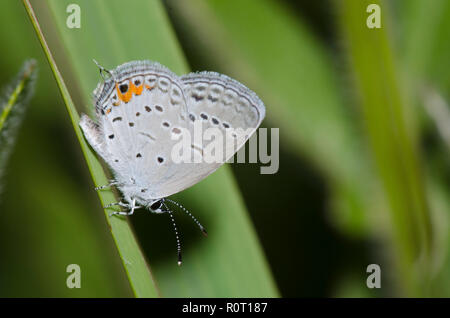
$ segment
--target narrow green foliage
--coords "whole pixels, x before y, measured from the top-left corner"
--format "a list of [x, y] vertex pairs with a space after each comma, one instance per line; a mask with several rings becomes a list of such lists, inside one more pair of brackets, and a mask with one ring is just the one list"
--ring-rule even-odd
[[[205, 226], [213, 226], [208, 238], [204, 239], [198, 234], [199, 242], [186, 243], [184, 251], [184, 262], [181, 269], [176, 264], [175, 245], [158, 237], [152, 240], [142, 240], [142, 246], [151, 245], [149, 249], [165, 245], [173, 256], [166, 259], [148, 253], [153, 275], [147, 269], [144, 258], [125, 218], [109, 217], [110, 210], [106, 210], [105, 214], [131, 284], [136, 296], [154, 296], [158, 293], [153, 278], [157, 281], [161, 295], [175, 297], [210, 297], [217, 296], [228, 297], [277, 296], [278, 292], [237, 186], [229, 169], [224, 166], [204, 181], [180, 194], [183, 204], [193, 210]], [[66, 8], [73, 1], [51, 1], [45, 2], [33, 1], [34, 13], [29, 1], [25, 1], [26, 6], [55, 75], [95, 184], [102, 185], [107, 183], [103, 168], [90, 147], [86, 143], [78, 126], [79, 118], [75, 103], [80, 111], [90, 113], [89, 109], [82, 106], [91, 104], [92, 90], [100, 79], [97, 68], [92, 61], [93, 57], [108, 69], [124, 62], [137, 59], [147, 59], [160, 62], [179, 74], [188, 73], [189, 69], [177, 42], [160, 1], [128, 1], [125, 7], [122, 1], [78, 1], [83, 19], [81, 29], [68, 29], [66, 22], [67, 17]], [[111, 191], [101, 191], [99, 195], [103, 205], [118, 201]], [[148, 221], [146, 232], [158, 231], [152, 221]], [[160, 220], [159, 216], [147, 215], [145, 220]], [[168, 222], [166, 232], [172, 233]]]
[[[120, 254], [132, 288], [137, 297], [157, 297], [158, 291], [142, 253], [131, 229], [126, 220], [108, 217], [107, 220], [110, 226], [111, 231]], [[25, 6], [44, 50], [64, 99], [65, 103], [84, 154], [92, 175], [97, 185], [107, 183], [107, 179], [100, 164], [84, 140], [78, 125], [79, 117], [68, 89], [55, 61], [40, 27], [39, 22], [31, 4], [29, 1], [24, 1]], [[99, 194], [103, 204], [109, 203], [115, 199], [111, 192], [103, 192]], [[109, 212], [104, 210], [107, 217]]]
[[[401, 78], [398, 72], [390, 38], [389, 7], [387, 3], [382, 1], [360, 1], [344, 0], [339, 2], [339, 19], [342, 32], [346, 40], [350, 64], [354, 74], [354, 82], [360, 98], [362, 115], [367, 128], [368, 137], [385, 195], [390, 205], [390, 214], [392, 222], [392, 237], [394, 244], [393, 250], [398, 268], [397, 273], [404, 293], [417, 296], [426, 294], [426, 288], [429, 277], [430, 263], [432, 259], [432, 237], [431, 220], [417, 147], [417, 132], [413, 124], [414, 112], [400, 82]], [[383, 9], [383, 26], [379, 28], [369, 29], [366, 24], [367, 15], [362, 15], [370, 3], [376, 3]]]
[[33, 59], [25, 62], [21, 70], [11, 84], [5, 88], [5, 93], [2, 94], [2, 98], [0, 102], [0, 180], [1, 182], [6, 167], [7, 161], [15, 141], [15, 138], [30, 98], [33, 94], [34, 82], [36, 75], [36, 63]]

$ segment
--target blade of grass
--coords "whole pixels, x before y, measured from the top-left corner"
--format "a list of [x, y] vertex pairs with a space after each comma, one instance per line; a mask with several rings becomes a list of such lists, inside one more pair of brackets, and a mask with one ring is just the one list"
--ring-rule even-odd
[[[338, 1], [339, 23], [347, 44], [350, 64], [355, 76], [355, 85], [359, 92], [362, 112], [373, 153], [383, 185], [385, 194], [390, 204], [390, 211], [394, 243], [394, 253], [398, 267], [397, 272], [404, 293], [417, 296], [426, 294], [426, 289], [429, 276], [432, 243], [431, 218], [429, 212], [417, 147], [417, 133], [411, 123], [412, 110], [399, 82], [395, 59], [389, 39], [389, 8], [384, 1], [358, 1], [344, 0]], [[383, 27], [379, 29], [369, 29], [365, 22], [368, 15], [363, 14], [370, 3], [381, 5], [383, 17]]]
[[21, 70], [9, 86], [5, 88], [4, 100], [0, 100], [0, 180], [1, 182], [5, 167], [17, 133], [17, 130], [20, 124], [29, 100], [33, 94], [34, 84], [34, 79], [36, 75], [36, 61], [30, 60], [25, 62]]
[[[69, 118], [50, 67], [24, 7], [22, 1], [6, 1], [0, 11], [0, 37], [5, 46], [0, 63], [0, 84], [8, 83], [24, 62], [31, 57], [36, 60], [38, 76], [34, 84], [34, 92], [20, 126], [2, 182], [4, 186], [0, 202], [0, 237], [3, 261], [0, 265], [1, 297], [134, 297], [112, 237], [107, 228], [103, 213], [93, 213], [99, 205], [99, 201], [91, 186], [82, 186], [92, 182]], [[69, 289], [64, 282], [67, 278], [66, 267], [75, 261], [82, 267], [82, 289]]]
[[[450, 295], [450, 275], [450, 237], [448, 229], [448, 217], [450, 209], [450, 189], [447, 181], [449, 173], [448, 155], [450, 148], [450, 113], [448, 103], [450, 88], [450, 68], [448, 56], [450, 56], [450, 45], [448, 39], [450, 35], [450, 2], [445, 0], [428, 1], [412, 0], [404, 0], [397, 3], [402, 30], [401, 32], [404, 43], [402, 47], [402, 57], [403, 68], [408, 75], [409, 93], [413, 98], [418, 106], [424, 107], [428, 116], [422, 116], [422, 124], [429, 135], [431, 126], [436, 126], [435, 141], [429, 142], [429, 136], [424, 146], [427, 172], [432, 180], [427, 187], [434, 219], [433, 226], [435, 248], [433, 270], [436, 275], [433, 277], [432, 296]], [[430, 143], [436, 145], [429, 148]], [[439, 133], [443, 142], [438, 138]]]
[[5, 123], [8, 118], [11, 118], [10, 114], [12, 110], [15, 105], [20, 105], [20, 103], [27, 99], [28, 96], [31, 95], [32, 89], [32, 81], [36, 66], [35, 61], [31, 60], [31, 61], [26, 62], [19, 74], [14, 82], [16, 82], [13, 86], [13, 90], [9, 95], [5, 103], [3, 103], [0, 107], [1, 112], [0, 117], [0, 132], [4, 130]]
[[[126, 221], [116, 218], [107, 218], [111, 231], [120, 254], [131, 285], [134, 292], [137, 297], [154, 297], [158, 296], [158, 291], [153, 279], [131, 229]], [[24, 1], [25, 7], [29, 15], [54, 74], [64, 100], [77, 136], [88, 165], [96, 185], [107, 183], [107, 179], [103, 172], [102, 167], [89, 148], [82, 135], [78, 125], [79, 117], [74, 105], [72, 98], [53, 58], [52, 53], [40, 28], [39, 22], [29, 1]], [[112, 202], [114, 198], [111, 192], [98, 193], [103, 205], [107, 202]], [[107, 211], [104, 212], [107, 216]]]
[[[179, 196], [184, 198], [183, 204], [192, 207], [206, 225], [217, 224], [206, 241], [185, 252], [185, 262], [180, 270], [172, 257], [169, 263], [150, 256], [153, 272], [163, 295], [172, 297], [187, 296], [211, 297], [216, 296], [260, 296], [273, 297], [278, 295], [277, 290], [236, 186], [227, 167], [223, 167], [208, 178]], [[97, 68], [91, 63], [94, 57], [106, 67], [111, 67], [132, 59], [149, 59], [158, 61], [180, 74], [188, 72], [185, 62], [159, 1], [143, 2], [130, 0], [125, 8], [122, 1], [77, 1], [81, 8], [82, 18], [82, 28], [78, 30], [68, 29], [66, 25], [66, 6], [75, 1], [48, 1], [46, 6], [52, 13], [52, 17], [58, 38], [64, 46], [64, 53], [59, 52], [60, 65], [67, 67], [67, 78], [71, 79], [71, 91], [81, 104], [87, 104], [92, 90], [99, 78]], [[87, 156], [95, 165], [93, 169], [95, 183], [100, 184], [104, 181], [104, 175], [94, 155], [86, 148]], [[77, 122], [76, 110], [71, 106], [70, 111], [73, 115], [74, 127]], [[59, 54], [55, 47], [50, 46], [53, 54]], [[112, 220], [111, 225], [113, 229], [119, 221]], [[161, 242], [151, 241], [152, 246], [161, 245]], [[112, 201], [112, 193], [106, 191], [111, 197], [103, 203]], [[80, 91], [80, 96], [76, 96], [77, 86]], [[79, 138], [84, 148], [85, 143], [83, 138]], [[50, 32], [51, 25], [43, 31]], [[77, 125], [74, 130], [79, 134]]]

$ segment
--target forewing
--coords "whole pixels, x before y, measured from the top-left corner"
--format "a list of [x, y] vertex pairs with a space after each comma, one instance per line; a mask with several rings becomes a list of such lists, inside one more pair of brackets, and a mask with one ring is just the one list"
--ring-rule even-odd
[[[181, 86], [178, 82], [178, 78], [150, 71], [144, 74], [134, 76], [117, 84], [117, 88], [106, 101], [104, 107], [104, 115], [101, 115], [102, 124], [107, 150], [111, 155], [110, 164], [119, 182], [126, 184], [135, 184], [137, 188], [147, 191], [154, 196], [157, 189], [155, 185], [167, 175], [172, 166], [170, 152], [175, 142], [170, 136], [187, 127], [187, 109]], [[128, 90], [120, 88], [126, 86]]]

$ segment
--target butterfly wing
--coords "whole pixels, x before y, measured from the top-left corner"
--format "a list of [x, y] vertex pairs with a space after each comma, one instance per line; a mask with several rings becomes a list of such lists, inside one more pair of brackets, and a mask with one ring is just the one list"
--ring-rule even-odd
[[[98, 86], [94, 93], [98, 125], [84, 115], [80, 121], [80, 125], [89, 143], [110, 166], [121, 189], [127, 198], [137, 198], [144, 202], [169, 196], [195, 184], [213, 172], [232, 156], [254, 132], [264, 118], [265, 110], [263, 103], [253, 92], [238, 82], [226, 76], [211, 72], [191, 73], [180, 78], [161, 65], [146, 61], [125, 63], [112, 71], [113, 78]], [[192, 156], [188, 162], [174, 162], [172, 151], [178, 144], [183, 131], [187, 131], [193, 139], [187, 144]], [[202, 133], [211, 128], [225, 138], [214, 152], [222, 154], [208, 161], [208, 148], [213, 138], [209, 139], [203, 134], [196, 136], [196, 129], [200, 125]]]
[[82, 114], [79, 124], [88, 142], [97, 153], [108, 163], [110, 156], [106, 148], [106, 145], [103, 133], [101, 127], [95, 122], [85, 114]]
[[158, 198], [166, 197], [183, 190], [197, 183], [213, 172], [236, 153], [245, 143], [249, 137], [253, 134], [265, 116], [265, 109], [264, 105], [257, 95], [240, 83], [224, 75], [212, 72], [201, 72], [188, 74], [180, 78], [187, 106], [189, 120], [188, 129], [193, 137], [195, 133], [195, 125], [201, 124], [203, 134], [210, 128], [219, 133], [223, 136], [220, 152], [221, 156], [212, 162], [205, 157], [208, 153], [208, 145], [216, 139], [208, 139], [205, 133], [201, 138], [200, 142], [194, 138], [191, 147], [196, 156], [201, 158], [201, 163], [173, 163], [170, 168], [159, 180], [155, 180], [153, 192]]
[[181, 129], [187, 129], [187, 107], [185, 102], [181, 85], [177, 76], [155, 67], [146, 65], [143, 69], [137, 69], [134, 73], [130, 71], [130, 76], [118, 82], [113, 90], [100, 107], [102, 111], [98, 112], [100, 130], [103, 135], [102, 148], [94, 147], [95, 140], [87, 138], [97, 152], [105, 159], [112, 169], [120, 188], [130, 197], [147, 197], [155, 198], [154, 190], [156, 183], [170, 173], [172, 168], [170, 151], [175, 142], [171, 137], [172, 134], [180, 133]]
[[260, 125], [265, 115], [265, 108], [263, 103], [256, 94], [240, 83], [233, 79], [221, 74], [213, 72], [202, 72], [198, 73], [192, 73], [181, 77], [184, 92], [187, 102], [189, 113], [203, 123], [203, 131], [211, 128], [218, 129], [224, 137], [223, 161], [227, 161], [231, 157], [239, 150]]

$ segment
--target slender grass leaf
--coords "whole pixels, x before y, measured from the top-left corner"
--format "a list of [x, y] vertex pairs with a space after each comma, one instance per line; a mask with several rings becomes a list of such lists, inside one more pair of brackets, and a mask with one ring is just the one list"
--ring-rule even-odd
[[[51, 34], [53, 28], [57, 31], [46, 39], [57, 39], [63, 48], [49, 44], [50, 51], [57, 62], [53, 65], [60, 65], [65, 70], [62, 77], [57, 73], [57, 79], [62, 83], [62, 79], [71, 84], [66, 87], [60, 85], [65, 96], [73, 95], [78, 105], [87, 105], [91, 102], [89, 97], [99, 78], [98, 71], [92, 62], [93, 57], [108, 68], [133, 59], [150, 59], [160, 62], [180, 74], [188, 72], [187, 66], [159, 1], [129, 1], [125, 7], [121, 1], [49, 1], [44, 5], [40, 5], [37, 16], [47, 17], [42, 22], [46, 24], [42, 29], [44, 34]], [[163, 296], [277, 296], [276, 288], [242, 201], [227, 167], [223, 167], [204, 181], [179, 195], [183, 200], [183, 204], [193, 210], [206, 226], [213, 225], [208, 230], [210, 237], [185, 251], [185, 261], [182, 268], [176, 266], [175, 255], [166, 259], [153, 254], [152, 250], [163, 243], [154, 240], [142, 242], [152, 265], [152, 271]], [[131, 283], [138, 297], [156, 293], [147, 288], [145, 292], [136, 292], [136, 285], [143, 289], [150, 284], [148, 274], [143, 275], [145, 263], [140, 255], [138, 261], [143, 269], [140, 273], [135, 273], [136, 261], [129, 256], [130, 250], [138, 254], [138, 248], [136, 242], [128, 237], [124, 243], [123, 232], [116, 232], [119, 227], [130, 231], [126, 222], [118, 218], [109, 218], [113, 234], [129, 274]], [[90, 149], [86, 145], [78, 129], [78, 116], [74, 106], [68, 101], [69, 111], [96, 184], [105, 184], [106, 180], [102, 168]], [[82, 20], [81, 29], [69, 29], [66, 24], [67, 15], [66, 8], [69, 3], [76, 3], [81, 7]], [[112, 192], [101, 192], [102, 203], [106, 204], [114, 200]], [[138, 227], [147, 222], [150, 231], [153, 222], [139, 219]], [[169, 223], [165, 232], [171, 231]], [[146, 219], [151, 219], [150, 215], [145, 215]]]
[[[16, 135], [26, 109], [29, 100], [33, 94], [34, 82], [36, 75], [36, 61], [30, 60], [25, 62], [20, 72], [8, 87], [6, 87], [1, 100], [0, 101], [0, 183], [2, 180], [6, 165], [11, 151], [14, 144]], [[0, 185], [0, 192], [1, 190], [1, 183]]]
[[[144, 258], [135, 239], [132, 231], [127, 222], [118, 218], [108, 219], [111, 231], [122, 259], [133, 290], [136, 296], [141, 297], [154, 297], [158, 295], [158, 292]], [[62, 94], [76, 133], [92, 175], [95, 182], [101, 182], [106, 185], [107, 181], [101, 166], [87, 145], [83, 138], [78, 125], [79, 117], [74, 105], [72, 98], [49, 48], [41, 28], [33, 7], [29, 1], [23, 1], [37, 33], [55, 76], [57, 82]], [[107, 201], [111, 202], [114, 199], [112, 193], [100, 193], [99, 195], [103, 204]]]
[[[355, 86], [360, 91], [361, 107], [375, 161], [377, 165], [386, 196], [389, 202], [392, 222], [392, 236], [395, 243], [394, 252], [402, 292], [411, 295], [423, 295], [428, 287], [433, 240], [431, 222], [422, 169], [417, 147], [417, 132], [411, 123], [413, 112], [402, 85], [388, 33], [391, 27], [388, 16], [389, 8], [383, 1], [357, 1], [345, 0], [338, 2], [339, 16], [341, 30], [346, 38], [350, 63], [355, 75]], [[361, 14], [372, 3], [376, 3], [383, 8], [383, 27], [371, 29], [366, 26], [367, 16]]]

